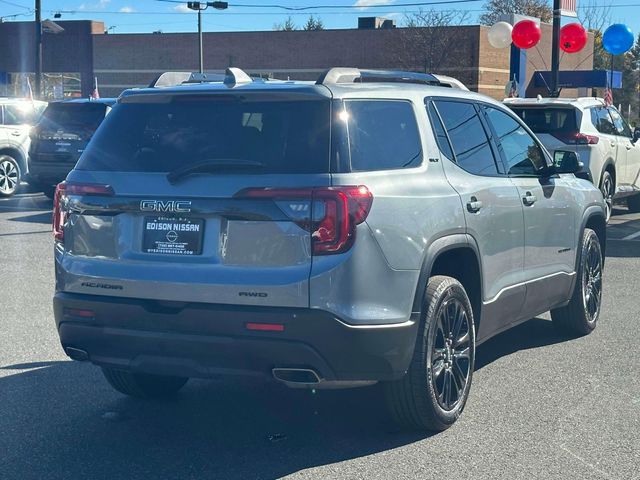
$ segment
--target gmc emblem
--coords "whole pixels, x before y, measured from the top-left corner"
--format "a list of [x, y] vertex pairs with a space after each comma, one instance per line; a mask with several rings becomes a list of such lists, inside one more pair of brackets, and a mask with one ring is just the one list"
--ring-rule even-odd
[[191, 201], [169, 201], [147, 200], [142, 200], [140, 203], [140, 211], [161, 212], [191, 212]]

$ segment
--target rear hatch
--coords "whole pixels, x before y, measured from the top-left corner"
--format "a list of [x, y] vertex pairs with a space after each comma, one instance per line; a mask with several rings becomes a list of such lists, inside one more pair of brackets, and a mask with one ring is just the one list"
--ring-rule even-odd
[[[57, 277], [62, 291], [188, 302], [308, 307], [308, 287], [312, 256], [312, 203], [317, 187], [330, 186], [330, 98], [316, 93], [270, 93], [262, 91], [239, 94], [218, 93], [180, 95], [160, 94], [125, 97], [111, 112], [90, 143], [57, 199], [64, 207], [56, 215], [59, 259], [63, 273]], [[324, 202], [317, 202], [315, 216], [324, 217]]]
[[87, 144], [105, 117], [108, 106], [98, 102], [82, 102], [78, 103], [64, 102], [48, 104], [32, 135], [32, 155], [35, 161], [47, 161], [69, 163], [75, 163], [85, 149]]
[[512, 110], [523, 120], [552, 154], [556, 150], [587, 151], [589, 147], [598, 138], [580, 133], [580, 127], [583, 116], [579, 110], [570, 105], [552, 106], [544, 105], [522, 106], [508, 105]]

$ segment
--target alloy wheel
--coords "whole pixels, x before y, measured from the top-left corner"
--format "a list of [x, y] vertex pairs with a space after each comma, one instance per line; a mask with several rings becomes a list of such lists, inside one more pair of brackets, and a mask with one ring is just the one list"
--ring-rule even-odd
[[602, 290], [602, 264], [601, 251], [596, 239], [592, 238], [587, 248], [585, 264], [583, 270], [582, 280], [583, 284], [583, 303], [587, 317], [587, 320], [591, 323], [595, 322], [598, 316], [600, 310]]
[[442, 304], [437, 320], [437, 324], [431, 354], [432, 375], [431, 380], [440, 407], [448, 411], [453, 410], [462, 399], [470, 376], [471, 366], [471, 331], [469, 318], [462, 302], [455, 298], [451, 298]]
[[14, 193], [17, 187], [19, 175], [16, 167], [11, 161], [5, 160], [0, 162], [0, 192], [7, 195]]

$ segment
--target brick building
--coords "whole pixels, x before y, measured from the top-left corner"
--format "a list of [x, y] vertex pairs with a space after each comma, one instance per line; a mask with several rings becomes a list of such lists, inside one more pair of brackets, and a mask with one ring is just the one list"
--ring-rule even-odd
[[[204, 33], [204, 63], [206, 71], [221, 71], [228, 66], [238, 66], [251, 73], [261, 73], [278, 78], [315, 79], [321, 71], [332, 66], [354, 66], [364, 68], [405, 69], [445, 74], [458, 78], [471, 89], [498, 98], [504, 97], [505, 84], [509, 81], [510, 49], [495, 50], [487, 41], [488, 26], [469, 26], [410, 29], [402, 28], [362, 28], [314, 31], [277, 31]], [[105, 34], [104, 23], [89, 21], [57, 21], [65, 30], [60, 34], [45, 33], [43, 37], [44, 70], [51, 82], [57, 81], [66, 92], [73, 91], [88, 97], [93, 87], [93, 78], [97, 77], [102, 96], [117, 96], [124, 88], [145, 86], [160, 73], [166, 71], [196, 71], [198, 63], [197, 33], [145, 34]], [[0, 72], [5, 72], [6, 83], [15, 85], [20, 73], [34, 72], [34, 22], [0, 23]], [[551, 56], [551, 25], [542, 24], [542, 40], [538, 47], [528, 51], [527, 66], [527, 84], [536, 70], [548, 70]], [[588, 70], [592, 68], [593, 37], [591, 34], [587, 46], [581, 53], [562, 56], [561, 70]], [[565, 95], [576, 95], [575, 91], [564, 91]]]

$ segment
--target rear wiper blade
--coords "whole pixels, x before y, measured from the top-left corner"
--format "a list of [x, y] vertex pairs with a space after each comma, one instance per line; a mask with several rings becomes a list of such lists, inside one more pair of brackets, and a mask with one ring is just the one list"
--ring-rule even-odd
[[167, 174], [167, 179], [169, 183], [174, 184], [190, 175], [197, 173], [210, 172], [214, 172], [226, 170], [242, 169], [261, 168], [265, 166], [263, 163], [255, 161], [236, 159], [211, 159], [180, 167]]

